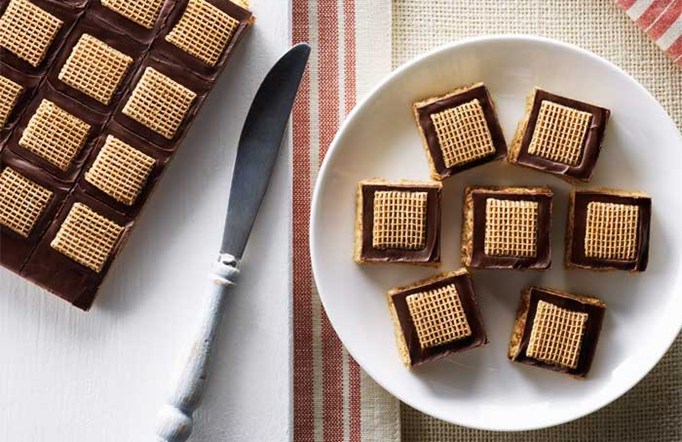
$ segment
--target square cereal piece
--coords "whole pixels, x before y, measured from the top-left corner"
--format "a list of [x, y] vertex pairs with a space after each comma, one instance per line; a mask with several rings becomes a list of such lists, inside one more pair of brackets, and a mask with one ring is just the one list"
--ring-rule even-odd
[[464, 266], [475, 268], [512, 269], [545, 269], [551, 266], [551, 245], [550, 236], [551, 232], [552, 190], [545, 187], [511, 187], [507, 188], [489, 187], [472, 187], [466, 189], [463, 210], [462, 244], [461, 257]]
[[507, 153], [507, 148], [501, 128], [495, 112], [494, 104], [486, 88], [481, 82], [470, 87], [458, 89], [447, 95], [431, 98], [414, 104], [413, 108], [416, 120], [434, 179], [441, 180], [464, 170], [504, 157]]
[[84, 176], [85, 180], [116, 200], [130, 207], [135, 201], [144, 187], [156, 161], [152, 156], [147, 155], [112, 135], [108, 135], [104, 144], [95, 159], [92, 165], [86, 172]]
[[70, 186], [59, 181], [43, 170], [8, 149], [4, 149], [0, 155], [0, 264], [16, 272], [20, 271], [52, 220], [67, 194]]
[[104, 105], [109, 104], [115, 92], [133, 63], [132, 57], [115, 49], [104, 42], [88, 34], [83, 34], [73, 48], [68, 58], [58, 74], [58, 79], [68, 85], [93, 98]]
[[357, 190], [356, 231], [354, 259], [358, 263], [394, 262], [422, 264], [437, 264], [440, 260], [440, 194], [442, 186], [437, 182], [408, 182], [392, 183], [377, 179], [361, 181]]
[[19, 98], [24, 90], [23, 86], [0, 74], [0, 128], [4, 128], [19, 99]]
[[570, 198], [568, 219], [567, 223], [565, 264], [567, 268], [582, 268], [594, 270], [625, 270], [635, 272], [645, 271], [648, 263], [651, 208], [651, 199], [643, 193], [600, 189], [602, 190], [579, 190], [573, 191]]
[[519, 125], [510, 149], [508, 158], [509, 162], [555, 174], [570, 182], [586, 182], [591, 179], [601, 148], [607, 123], [610, 115], [609, 110], [587, 103], [550, 93], [536, 87], [526, 102], [526, 115]]
[[34, 67], [39, 66], [63, 25], [63, 21], [35, 5], [27, 0], [11, 0], [0, 20], [0, 46], [5, 48]]
[[174, 138], [198, 94], [151, 67], [147, 67], [136, 85], [121, 112], [170, 141]]
[[185, 9], [180, 19], [166, 36], [165, 39], [172, 44], [195, 57], [210, 66], [215, 66], [240, 25], [240, 21], [229, 15], [218, 7], [205, 0], [189, 0]]
[[147, 29], [152, 29], [158, 18], [165, 0], [138, 0], [134, 1], [126, 0], [101, 0], [101, 5], [121, 15]]
[[69, 169], [73, 160], [84, 146], [91, 127], [88, 123], [73, 115], [47, 99], [43, 99], [35, 112], [31, 117], [21, 136], [18, 145], [50, 163], [63, 171]]
[[75, 203], [60, 227], [50, 245], [54, 249], [82, 265], [96, 272], [100, 272], [110, 257], [112, 250], [124, 229], [124, 227], [99, 214], [85, 204]]
[[508, 357], [513, 361], [536, 366], [579, 377], [585, 377], [589, 370], [594, 356], [606, 307], [603, 302], [595, 298], [574, 295], [551, 289], [532, 287], [523, 291], [509, 346]]
[[34, 182], [11, 167], [5, 167], [0, 173], [0, 224], [12, 230], [19, 235], [25, 238], [31, 233], [36, 222], [43, 213], [53, 195], [52, 191]]
[[465, 268], [416, 282], [408, 286], [393, 289], [388, 292], [387, 299], [394, 326], [396, 338], [401, 358], [406, 366], [410, 367], [441, 358], [450, 354], [482, 346], [488, 342], [486, 334], [470, 276]]

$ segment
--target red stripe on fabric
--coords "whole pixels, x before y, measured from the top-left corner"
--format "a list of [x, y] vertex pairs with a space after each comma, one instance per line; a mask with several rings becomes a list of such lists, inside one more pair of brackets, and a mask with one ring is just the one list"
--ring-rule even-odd
[[682, 15], [682, 0], [674, 0], [672, 3], [653, 24], [649, 29], [648, 33], [649, 37], [655, 41], [659, 39], [670, 27], [674, 23], [676, 19]]
[[[312, 339], [312, 275], [308, 244], [308, 223], [310, 207], [310, 120], [310, 83], [309, 72], [305, 72], [293, 110], [293, 145], [292, 210], [293, 216], [292, 225], [293, 261], [292, 265], [293, 277], [293, 425], [293, 441], [312, 441], [314, 437], [314, 401]], [[309, 40], [308, 0], [293, 0], [292, 9], [292, 39], [296, 42]]]
[[675, 60], [682, 55], [682, 36], [681, 36], [677, 38], [677, 39], [670, 47], [666, 52], [673, 60]]
[[661, 15], [665, 9], [670, 4], [672, 0], [655, 0], [646, 10], [636, 21], [637, 25], [646, 30]]
[[[319, 160], [322, 161], [329, 147], [338, 128], [339, 116], [339, 40], [338, 23], [339, 13], [337, 3], [329, 0], [318, 2], [318, 23], [319, 77], [319, 116], [320, 142]], [[343, 440], [344, 434], [344, 416], [343, 363], [342, 346], [325, 313], [323, 311], [321, 320], [322, 328], [323, 390], [323, 418], [324, 426], [323, 431], [324, 441], [334, 442]]]
[[[320, 113], [320, 161], [323, 160], [338, 128], [339, 114], [339, 52], [338, 11], [336, 3], [328, 0], [320, 2], [318, 13], [319, 47], [320, 57], [320, 72], [319, 91]], [[322, 5], [331, 5], [335, 6], [323, 7]]]
[[617, 4], [623, 9], [626, 10], [630, 8], [637, 0], [617, 0]]
[[[356, 85], [357, 81], [356, 74], [356, 37], [355, 33], [356, 25], [356, 21], [355, 0], [344, 0], [344, 15], [345, 19], [344, 28], [345, 52], [345, 106], [346, 113], [350, 112], [355, 105], [357, 98], [357, 94]], [[349, 356], [349, 390], [350, 442], [362, 442], [361, 395], [361, 384], [360, 369], [357, 363]]]

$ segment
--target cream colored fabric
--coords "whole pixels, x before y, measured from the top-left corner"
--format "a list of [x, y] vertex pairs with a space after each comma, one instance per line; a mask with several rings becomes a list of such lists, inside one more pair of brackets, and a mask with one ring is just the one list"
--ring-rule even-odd
[[[436, 46], [466, 37], [498, 33], [523, 33], [547, 36], [578, 45], [605, 57], [629, 72], [655, 96], [681, 128], [682, 121], [682, 72], [618, 7], [612, 0], [473, 0], [466, 2], [459, 0], [394, 0], [392, 54], [394, 68]], [[631, 391], [612, 404], [593, 414], [574, 422], [546, 430], [506, 434], [472, 430], [444, 423], [403, 405], [401, 410], [402, 442], [621, 442], [669, 442], [682, 441], [682, 338], [678, 338], [672, 348], [652, 372]]]

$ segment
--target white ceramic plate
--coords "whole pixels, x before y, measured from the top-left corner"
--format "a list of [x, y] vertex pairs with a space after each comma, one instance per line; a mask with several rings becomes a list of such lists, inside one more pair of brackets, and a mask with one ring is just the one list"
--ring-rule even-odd
[[[440, 48], [398, 69], [358, 105], [338, 133], [322, 167], [314, 194], [310, 238], [314, 276], [327, 314], [345, 346], [364, 370], [389, 392], [416, 409], [449, 422], [475, 428], [495, 430], [527, 430], [555, 425], [587, 415], [619, 397], [646, 375], [667, 350], [682, 326], [681, 218], [682, 210], [680, 167], [682, 163], [682, 137], [667, 114], [644, 88], [616, 66], [590, 53], [570, 45], [542, 38], [506, 36], [468, 40]], [[557, 93], [601, 105], [612, 110], [605, 143], [591, 185], [646, 191], [653, 199], [651, 249], [649, 267], [645, 274], [600, 273], [578, 270], [567, 272], [563, 267], [565, 215], [570, 187], [559, 178], [499, 161], [457, 175], [445, 182], [443, 193], [442, 271], [459, 268], [459, 239], [463, 187], [470, 185], [550, 185], [555, 192], [553, 227], [553, 267], [548, 272], [474, 271], [474, 283], [491, 344], [410, 370], [403, 367], [398, 354], [384, 294], [388, 289], [433, 274], [437, 271], [403, 265], [356, 265], [353, 260], [355, 185], [360, 180], [373, 177], [392, 179], [429, 179], [429, 170], [411, 111], [412, 102], [478, 81], [485, 81], [495, 102], [508, 143], [522, 114], [526, 95], [536, 85]], [[609, 305], [593, 367], [586, 380], [579, 381], [557, 373], [510, 362], [505, 354], [521, 290], [531, 284], [598, 296]]]

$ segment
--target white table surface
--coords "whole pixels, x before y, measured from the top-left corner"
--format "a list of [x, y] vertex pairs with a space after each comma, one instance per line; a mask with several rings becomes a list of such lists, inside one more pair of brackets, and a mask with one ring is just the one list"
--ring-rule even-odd
[[[150, 201], [126, 247], [115, 262], [92, 310], [85, 314], [4, 269], [0, 269], [0, 442], [152, 441], [156, 412], [167, 394], [197, 324], [206, 275], [219, 244], [237, 142], [248, 107], [263, 76], [290, 43], [289, 2], [278, 0], [253, 0], [257, 23], [238, 49]], [[203, 406], [198, 413], [194, 441], [280, 441], [290, 439], [291, 383], [290, 354], [290, 142], [285, 143], [243, 261], [241, 283], [228, 302]]]

